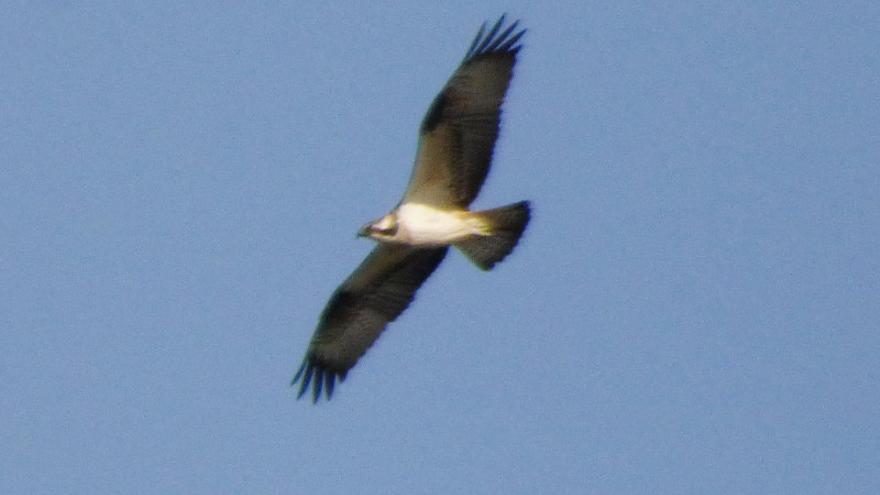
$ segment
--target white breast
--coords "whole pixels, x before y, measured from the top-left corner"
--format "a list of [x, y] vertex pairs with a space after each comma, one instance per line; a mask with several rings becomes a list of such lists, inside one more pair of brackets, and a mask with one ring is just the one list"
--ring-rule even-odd
[[397, 210], [397, 218], [399, 227], [398, 234], [402, 242], [418, 245], [447, 245], [477, 232], [473, 225], [468, 220], [468, 212], [461, 210], [443, 210], [417, 203], [404, 203]]

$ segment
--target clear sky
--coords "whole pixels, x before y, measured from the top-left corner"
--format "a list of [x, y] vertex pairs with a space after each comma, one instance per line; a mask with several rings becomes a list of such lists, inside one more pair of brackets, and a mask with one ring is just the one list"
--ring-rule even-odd
[[[876, 2], [556, 2], [552, 8], [537, 2], [395, 3], [251, 2], [110, 2], [18, 1], [0, 8], [0, 494], [187, 493], [387, 494], [880, 493], [880, 8]], [[508, 99], [494, 167], [476, 208], [532, 199], [534, 218], [517, 250], [490, 274], [452, 252], [410, 307], [339, 386], [332, 401], [313, 406], [288, 387], [328, 296], [372, 248], [355, 231], [396, 204], [410, 172], [418, 125], [429, 103], [459, 62], [480, 23], [506, 11], [529, 29]]]

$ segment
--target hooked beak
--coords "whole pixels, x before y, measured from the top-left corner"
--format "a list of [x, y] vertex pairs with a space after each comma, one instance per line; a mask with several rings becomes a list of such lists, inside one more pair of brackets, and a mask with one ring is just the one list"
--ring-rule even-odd
[[357, 238], [364, 237], [369, 237], [371, 236], [373, 224], [369, 223], [361, 227], [357, 233]]

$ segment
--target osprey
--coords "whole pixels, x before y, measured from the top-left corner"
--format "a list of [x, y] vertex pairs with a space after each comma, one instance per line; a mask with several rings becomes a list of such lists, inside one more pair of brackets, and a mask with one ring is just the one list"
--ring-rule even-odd
[[420, 137], [414, 166], [408, 186], [399, 204], [387, 215], [362, 227], [357, 235], [378, 241], [378, 245], [333, 294], [322, 313], [303, 362], [291, 384], [300, 383], [298, 397], [302, 397], [311, 384], [313, 403], [325, 392], [328, 399], [332, 396], [336, 379], [344, 380], [348, 372], [377, 339], [388, 323], [396, 319], [410, 304], [419, 288], [443, 260], [450, 246], [455, 246], [482, 270], [489, 270], [513, 250], [531, 217], [528, 201], [479, 212], [467, 210], [476, 197], [488, 173], [499, 128], [502, 103], [510, 81], [524, 30], [517, 31], [518, 20], [504, 29], [503, 15], [486, 33], [486, 23], [481, 26], [461, 64], [429, 108], [420, 128]]

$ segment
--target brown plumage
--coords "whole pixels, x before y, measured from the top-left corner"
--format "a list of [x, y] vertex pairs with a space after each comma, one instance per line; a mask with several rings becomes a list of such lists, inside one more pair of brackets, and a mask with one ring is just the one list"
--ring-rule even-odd
[[498, 33], [504, 21], [503, 15], [484, 38], [485, 24], [480, 29], [462, 63], [433, 102], [422, 123], [415, 167], [402, 201], [424, 203], [442, 207], [467, 207], [476, 197], [488, 173], [496, 140], [498, 136], [502, 104], [512, 76], [512, 70], [520, 47], [517, 43], [524, 34], [525, 30], [514, 33], [519, 21], [513, 22], [503, 33]]

